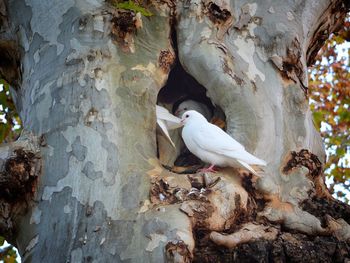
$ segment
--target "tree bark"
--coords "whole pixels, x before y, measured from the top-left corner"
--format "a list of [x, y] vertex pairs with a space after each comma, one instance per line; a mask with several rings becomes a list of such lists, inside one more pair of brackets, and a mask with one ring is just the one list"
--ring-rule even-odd
[[41, 170], [41, 163], [39, 145], [39, 139], [28, 133], [22, 132], [21, 137], [15, 142], [3, 145], [0, 149], [0, 203], [0, 232], [8, 237], [10, 241], [14, 242], [15, 230], [15, 218], [21, 217], [28, 208], [28, 204], [32, 202], [32, 198], [35, 193], [37, 183]]
[[[284, 3], [213, 0], [174, 2], [152, 2], [145, 6], [155, 15], [148, 18], [127, 10], [117, 10], [111, 3], [100, 0], [85, 1], [81, 0], [19, 1], [0, 1], [1, 40], [11, 45], [16, 52], [2, 51], [13, 63], [0, 66], [3, 76], [7, 74], [13, 87], [13, 96], [25, 129], [40, 139], [40, 154], [43, 166], [33, 192], [29, 192], [32, 200], [19, 213], [11, 214], [12, 225], [0, 229], [19, 249], [23, 262], [211, 262], [244, 261], [245, 257], [257, 261], [305, 260], [298, 247], [306, 245], [309, 251], [321, 250], [326, 261], [350, 259], [347, 249], [350, 232], [349, 207], [334, 200], [327, 191], [322, 170], [325, 155], [320, 136], [313, 125], [307, 97], [307, 63], [311, 62], [320, 44], [320, 35], [328, 35], [338, 27], [347, 10], [342, 1], [291, 1]], [[231, 168], [223, 168], [216, 174], [177, 174], [164, 168], [157, 156], [155, 107], [158, 93], [166, 83], [170, 70], [176, 63], [206, 89], [209, 99], [223, 110], [226, 116], [227, 132], [257, 156], [269, 162], [260, 179]], [[336, 248], [328, 253], [323, 241]], [[316, 252], [309, 256], [309, 260], [317, 260]], [[16, 204], [25, 202], [15, 199]]]

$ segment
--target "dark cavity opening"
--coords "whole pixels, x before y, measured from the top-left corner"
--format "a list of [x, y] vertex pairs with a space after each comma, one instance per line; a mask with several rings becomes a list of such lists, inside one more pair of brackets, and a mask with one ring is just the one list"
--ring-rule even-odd
[[[194, 102], [201, 107], [205, 109], [202, 113], [207, 119], [209, 121], [225, 129], [226, 118], [221, 108], [214, 105], [206, 93], [207, 91], [205, 87], [201, 85], [198, 81], [185, 71], [178, 59], [170, 72], [166, 85], [159, 92], [157, 100], [157, 104], [166, 108], [174, 115], [178, 114], [177, 111], [180, 108], [188, 110], [192, 110], [191, 106], [185, 107], [183, 103], [187, 104], [190, 100], [190, 104]], [[182, 129], [180, 127], [179, 129], [168, 131], [176, 147], [176, 149], [158, 133], [157, 135], [158, 157], [163, 165], [164, 166], [174, 172], [179, 173], [195, 173], [197, 170], [205, 165], [202, 161], [188, 151], [182, 140], [181, 133]], [[181, 114], [177, 116], [181, 119]]]

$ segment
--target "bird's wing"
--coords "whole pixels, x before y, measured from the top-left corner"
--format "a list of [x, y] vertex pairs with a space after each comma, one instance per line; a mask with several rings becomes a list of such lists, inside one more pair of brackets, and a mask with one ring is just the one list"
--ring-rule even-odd
[[218, 127], [212, 124], [208, 123], [205, 125], [201, 126], [197, 129], [193, 131], [194, 133], [193, 139], [198, 146], [204, 150], [205, 150], [221, 154], [227, 153], [225, 152], [229, 151], [233, 151], [244, 150], [244, 146], [239, 143]]
[[194, 142], [203, 150], [222, 155], [226, 157], [232, 158], [243, 161], [248, 164], [253, 164], [266, 165], [266, 162], [254, 156], [246, 151], [243, 145], [242, 145], [218, 127], [212, 124], [208, 123], [200, 127], [195, 132], [194, 130], [195, 135], [193, 138]]
[[157, 120], [157, 123], [160, 129], [167, 139], [171, 144], [174, 148], [176, 148], [175, 145], [170, 136], [166, 125], [164, 121], [162, 120]]
[[156, 110], [157, 120], [162, 120], [166, 121], [166, 126], [168, 130], [174, 129], [178, 128], [182, 126], [181, 121], [181, 119], [173, 115], [165, 108], [161, 106], [157, 105], [156, 106]]

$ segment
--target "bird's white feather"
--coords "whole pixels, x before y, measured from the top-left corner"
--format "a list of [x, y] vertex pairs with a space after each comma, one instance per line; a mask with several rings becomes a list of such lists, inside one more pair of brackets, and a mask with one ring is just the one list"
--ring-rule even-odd
[[167, 139], [171, 145], [175, 148], [175, 145], [170, 136], [166, 126], [165, 122], [161, 120], [157, 120], [157, 123], [160, 129]]
[[158, 105], [156, 105], [156, 110], [157, 124], [160, 129], [170, 143], [175, 149], [175, 145], [170, 136], [168, 130], [170, 130], [178, 128], [182, 126], [181, 121], [179, 118], [169, 113], [169, 111], [163, 107]]
[[266, 165], [266, 162], [254, 156], [246, 151], [243, 145], [242, 145], [230, 136], [217, 126], [210, 123], [206, 123], [206, 124], [199, 127], [194, 131], [195, 135], [193, 139], [196, 144], [203, 150], [215, 153], [231, 158], [237, 159], [249, 164]]
[[181, 119], [173, 115], [165, 108], [161, 106], [157, 105], [156, 106], [156, 110], [157, 120], [161, 120], [165, 121], [166, 126], [168, 130], [170, 130], [178, 128], [182, 126], [181, 121]]
[[248, 170], [254, 174], [254, 175], [259, 176], [257, 172], [248, 164], [242, 161], [238, 160], [237, 160], [240, 164], [241, 165]]
[[266, 162], [247, 152], [243, 145], [242, 145], [218, 127], [208, 122], [202, 115], [195, 111], [189, 111], [184, 113], [182, 120], [183, 120], [185, 124], [182, 132], [182, 136], [186, 145], [191, 152], [204, 161], [213, 164], [221, 166], [229, 166], [240, 167], [242, 166], [255, 174], [257, 174], [250, 165], [251, 164], [266, 166]]

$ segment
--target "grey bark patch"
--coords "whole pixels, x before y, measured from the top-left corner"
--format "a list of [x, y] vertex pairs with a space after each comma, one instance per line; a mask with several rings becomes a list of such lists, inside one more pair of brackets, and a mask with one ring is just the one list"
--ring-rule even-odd
[[[37, 32], [44, 37], [44, 39], [48, 41], [52, 44], [57, 46], [57, 54], [61, 53], [63, 49], [63, 45], [57, 42], [57, 39], [60, 31], [59, 28], [60, 23], [63, 21], [63, 15], [68, 11], [70, 7], [74, 5], [74, 0], [66, 1], [57, 1], [43, 2], [31, 1], [27, 0], [26, 4], [32, 7], [33, 16], [30, 22], [33, 32]], [[52, 16], [44, 15], [47, 11], [48, 10], [57, 15], [55, 20]]]
[[87, 147], [82, 145], [80, 140], [80, 136], [79, 135], [73, 143], [71, 147], [72, 147], [72, 154], [78, 159], [76, 160], [83, 161], [85, 159], [87, 151]]
[[69, 262], [83, 262], [83, 257], [81, 248], [78, 248], [74, 250], [71, 253], [71, 261]]
[[97, 172], [94, 170], [94, 166], [92, 162], [88, 161], [84, 166], [82, 173], [86, 175], [89, 178], [93, 180], [94, 180], [103, 176], [103, 173], [101, 171]]
[[65, 177], [68, 172], [69, 168], [69, 159], [72, 154], [66, 152], [66, 148], [68, 144], [66, 140], [59, 131], [53, 133], [45, 135], [46, 140], [47, 144], [47, 147], [43, 148], [44, 155], [44, 174], [50, 172], [51, 176], [47, 176], [43, 177], [43, 182], [44, 180], [45, 185], [49, 185], [53, 186], [56, 185], [57, 181]]
[[141, 175], [135, 174], [129, 177], [128, 183], [123, 186], [122, 189], [122, 204], [124, 208], [132, 209], [138, 207], [138, 203], [137, 202], [139, 199], [139, 192], [137, 191], [137, 187], [139, 186], [141, 181], [140, 178]]
[[247, 26], [250, 21], [251, 21], [252, 17], [250, 9], [250, 5], [248, 4], [245, 5], [241, 7], [241, 12], [239, 18], [237, 22], [234, 26], [239, 29], [241, 29], [246, 26]]
[[[130, 244], [134, 234], [134, 221], [112, 220], [108, 217], [104, 206], [102, 202], [96, 201], [91, 210], [91, 214], [81, 219], [79, 223], [78, 236], [82, 243], [85, 239], [85, 244], [82, 248], [85, 261], [83, 262], [89, 262], [89, 258], [95, 259], [99, 258], [103, 259], [103, 262], [121, 262], [119, 257], [127, 248]], [[77, 241], [75, 244], [80, 245]]]
[[42, 212], [38, 207], [35, 207], [33, 211], [32, 210], [32, 214], [30, 220], [30, 224], [39, 224], [40, 222], [40, 220]]
[[112, 129], [113, 127], [111, 123], [103, 123], [98, 121], [94, 121], [90, 124], [90, 128], [100, 132], [102, 139], [102, 146], [105, 150], [106, 148], [107, 156], [107, 167], [106, 171], [103, 176], [104, 176], [104, 178], [103, 182], [105, 186], [109, 186], [114, 184], [115, 182], [117, 173], [119, 169], [120, 164], [119, 161], [119, 157], [120, 155], [118, 149], [115, 144], [110, 141], [109, 140], [107, 136], [105, 135], [108, 129]]
[[[33, 249], [30, 254], [25, 252], [25, 248], [19, 247], [22, 259], [25, 263], [27, 256], [31, 256], [33, 261], [31, 262], [42, 262], [42, 259], [47, 259], [51, 258], [53, 263], [65, 261], [64, 259], [70, 257], [69, 244], [68, 240], [74, 239], [75, 231], [70, 222], [74, 222], [72, 216], [76, 216], [76, 211], [70, 215], [63, 213], [63, 205], [67, 203], [67, 196], [70, 196], [71, 190], [66, 188], [61, 192], [54, 195], [52, 199], [53, 203], [45, 202], [41, 202], [39, 206], [38, 206], [42, 213], [41, 216], [40, 224], [36, 225], [36, 229], [48, 234], [47, 236], [41, 235], [36, 246]], [[32, 238], [30, 230], [26, 228], [31, 226], [25, 226], [23, 234], [18, 236], [18, 241], [24, 244], [28, 244]], [[56, 258], [52, 259], [52, 251], [57, 252], [61, 259]], [[70, 206], [75, 207], [73, 199]], [[52, 242], [52, 236], [56, 236], [54, 242]], [[39, 249], [43, 246], [48, 249]]]
[[158, 218], [153, 218], [145, 223], [142, 229], [142, 232], [146, 235], [144, 236], [150, 237], [152, 233], [153, 234], [165, 234], [168, 230], [171, 227], [165, 222]]
[[116, 174], [117, 174], [120, 165], [119, 162], [119, 158], [120, 154], [116, 145], [112, 143], [106, 138], [104, 138], [102, 143], [102, 147], [106, 149], [108, 153], [107, 160], [107, 168], [108, 176], [105, 176], [106, 179], [104, 181], [105, 184], [110, 185], [114, 184]]
[[113, 221], [113, 231], [106, 231], [106, 238], [108, 239], [115, 240], [115, 242], [110, 242], [107, 244], [105, 249], [107, 250], [109, 254], [113, 255], [118, 258], [119, 258], [119, 254], [120, 256], [124, 250], [125, 251], [130, 244], [134, 234], [134, 223], [129, 221]]
[[65, 44], [64, 51], [68, 50], [71, 46], [67, 43], [67, 39], [70, 39], [77, 30], [76, 27], [78, 26], [78, 22], [77, 19], [80, 15], [80, 11], [75, 7], [72, 7], [68, 9], [68, 11], [63, 15], [63, 19], [59, 27], [60, 30], [57, 39], [58, 42], [63, 43]]
[[[89, 215], [86, 214], [86, 206], [81, 205], [77, 199], [71, 196], [72, 192], [70, 188], [66, 187], [60, 193], [55, 193], [52, 197], [51, 202], [42, 201], [38, 207], [42, 212], [40, 224], [36, 225], [38, 230], [43, 233], [47, 233], [47, 236], [41, 235], [31, 253], [23, 254], [25, 247], [21, 252], [24, 262], [30, 258], [35, 262], [50, 262], [54, 263], [67, 262], [90, 262], [94, 259], [103, 259], [103, 262], [121, 262], [119, 256], [129, 245], [133, 236], [133, 221], [113, 220], [109, 218], [102, 202], [95, 202]], [[29, 244], [33, 237], [27, 229], [18, 238], [22, 244]], [[62, 213], [67, 205], [71, 208], [70, 213]], [[55, 257], [51, 256], [54, 250], [59, 256]], [[73, 261], [77, 258], [82, 260]], [[51, 236], [55, 236], [54, 240]]]
[[[47, 64], [56, 63], [52, 61], [57, 60], [57, 58], [53, 49], [54, 48], [46, 48], [41, 50], [40, 55], [45, 58], [49, 57], [49, 59], [41, 59], [39, 63], [34, 67], [35, 69], [32, 75], [33, 78], [41, 78], [37, 75], [43, 76], [45, 80], [41, 82], [37, 81], [36, 83], [29, 83], [29, 85], [36, 85], [37, 88], [32, 90], [25, 99], [27, 100], [26, 104], [33, 105], [30, 112], [33, 117], [39, 119], [34, 121], [28, 122], [29, 118], [24, 119], [24, 125], [39, 133], [45, 133], [55, 129], [58, 125], [61, 127], [65, 125], [73, 125], [77, 123], [79, 112], [74, 111], [74, 107], [79, 100], [81, 90], [75, 87], [77, 86], [73, 84], [72, 85], [73, 79], [62, 88], [58, 87], [55, 83], [58, 77], [56, 72], [51, 67], [47, 67]], [[65, 75], [69, 75], [68, 71]], [[71, 94], [68, 97], [67, 94]]]

